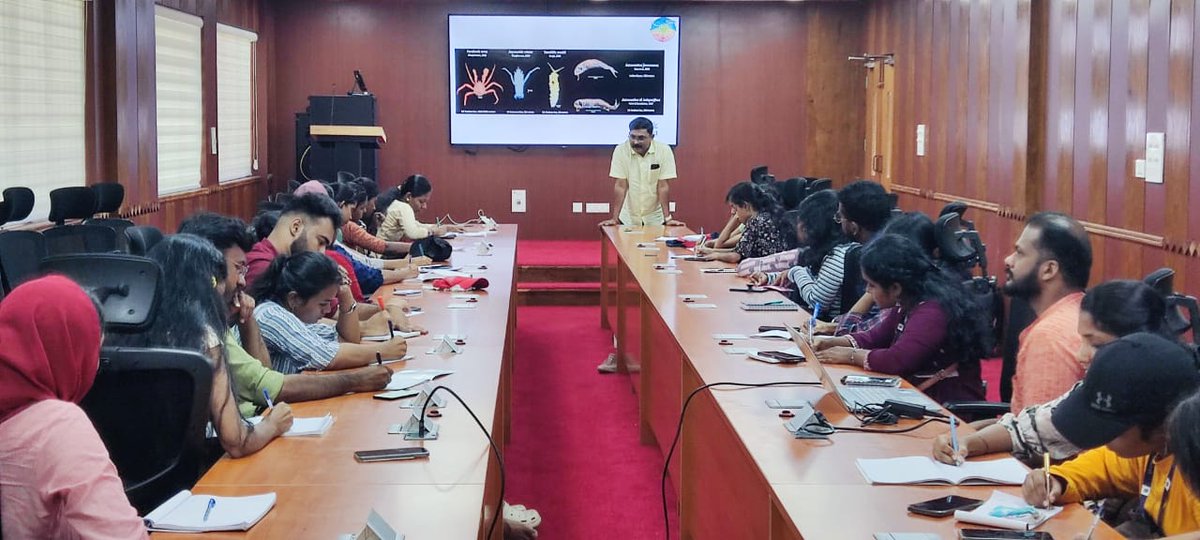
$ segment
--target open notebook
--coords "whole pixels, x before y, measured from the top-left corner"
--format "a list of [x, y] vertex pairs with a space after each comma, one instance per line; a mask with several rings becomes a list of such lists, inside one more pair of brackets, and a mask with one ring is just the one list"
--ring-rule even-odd
[[[282, 435], [288, 437], [311, 436], [322, 436], [328, 432], [334, 422], [334, 417], [331, 413], [327, 413], [324, 417], [294, 417], [292, 427]], [[256, 425], [262, 421], [262, 416], [256, 416], [247, 419], [251, 424]]]
[[987, 461], [969, 461], [960, 466], [947, 465], [923, 456], [913, 456], [887, 459], [857, 459], [857, 466], [865, 478], [873, 484], [925, 484], [929, 483], [1021, 485], [1025, 479], [1028, 469], [1013, 457]]
[[[260, 495], [237, 497], [228, 497], [194, 494], [187, 490], [183, 490], [159, 506], [143, 518], [150, 531], [200, 532], [221, 531], [244, 531], [249, 529], [266, 515], [275, 504], [276, 494], [272, 492]], [[215, 501], [208, 513], [208, 519], [203, 519], [211, 501]]]
[[1062, 511], [1062, 507], [1054, 506], [1047, 508], [1036, 508], [1028, 505], [1022, 497], [998, 491], [993, 491], [992, 495], [980, 506], [970, 511], [957, 510], [954, 515], [957, 521], [992, 527], [1014, 530], [1024, 530], [1036, 528]]

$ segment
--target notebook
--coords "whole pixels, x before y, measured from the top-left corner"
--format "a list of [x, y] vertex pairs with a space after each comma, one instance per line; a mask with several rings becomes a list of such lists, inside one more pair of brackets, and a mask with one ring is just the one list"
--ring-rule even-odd
[[[152, 531], [200, 532], [223, 531], [247, 531], [265, 516], [276, 502], [276, 494], [272, 492], [260, 495], [237, 497], [228, 497], [194, 494], [187, 490], [183, 490], [159, 506], [143, 518], [148, 529]], [[208, 509], [211, 501], [215, 501], [210, 512]], [[203, 518], [208, 510], [208, 520]]]
[[1005, 485], [1022, 485], [1029, 470], [1013, 457], [987, 461], [969, 461], [958, 467], [938, 462], [929, 457], [921, 456], [906, 457], [882, 459], [856, 459], [857, 466], [865, 478], [873, 484], [959, 484], [978, 485], [982, 484]]
[[[993, 491], [992, 495], [980, 506], [970, 511], [957, 510], [953, 516], [958, 521], [984, 526], [1014, 530], [1024, 530], [1036, 528], [1062, 511], [1063, 507], [1037, 508], [1028, 505], [1022, 497], [998, 491]], [[1005, 515], [1014, 513], [1013, 510], [1028, 510], [1028, 513], [1015, 512], [1019, 515]]]
[[407, 369], [394, 372], [386, 390], [400, 390], [410, 388], [426, 382], [431, 381], [439, 377], [453, 373], [453, 370], [423, 369]]
[[[294, 418], [292, 426], [283, 436], [288, 437], [313, 436], [322, 436], [329, 431], [335, 419], [331, 413], [328, 413], [324, 416], [320, 417]], [[262, 421], [262, 416], [255, 416], [246, 420], [255, 426]]]
[[741, 309], [748, 311], [797, 311], [800, 309], [797, 304], [789, 300], [774, 300], [762, 302], [741, 302]]

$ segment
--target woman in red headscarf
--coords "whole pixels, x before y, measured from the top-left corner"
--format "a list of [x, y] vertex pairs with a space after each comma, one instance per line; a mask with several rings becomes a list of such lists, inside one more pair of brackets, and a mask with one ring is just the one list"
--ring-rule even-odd
[[64, 277], [52, 276], [31, 281], [13, 290], [0, 305], [0, 527], [4, 538], [85, 538], [123, 539], [148, 537], [145, 526], [129, 503], [108, 453], [86, 414], [76, 405], [92, 387], [98, 367], [101, 327], [95, 304], [79, 286]]

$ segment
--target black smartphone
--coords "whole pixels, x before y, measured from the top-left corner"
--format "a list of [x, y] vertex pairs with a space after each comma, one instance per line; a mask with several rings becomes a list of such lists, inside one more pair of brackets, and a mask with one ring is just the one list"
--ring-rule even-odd
[[766, 292], [769, 290], [764, 288], [758, 287], [744, 287], [740, 288], [729, 288], [729, 291], [733, 292], [754, 293], [761, 293]]
[[788, 329], [783, 326], [775, 326], [765, 325], [758, 327], [758, 332], [779, 331], [787, 331]]
[[761, 351], [757, 353], [760, 356], [777, 360], [783, 363], [798, 363], [805, 360], [804, 356], [791, 354], [781, 351]]
[[950, 495], [912, 504], [907, 507], [909, 512], [935, 517], [944, 517], [952, 515], [957, 510], [968, 510], [973, 509], [981, 505], [983, 501], [976, 499], [954, 495]]
[[1042, 531], [1025, 531], [990, 529], [962, 529], [958, 531], [960, 540], [1054, 540], [1054, 538], [1050, 533]]
[[421, 447], [414, 447], [410, 448], [398, 448], [363, 451], [356, 451], [354, 454], [356, 460], [363, 463], [370, 462], [400, 460], [408, 460], [420, 458], [427, 458], [430, 454], [428, 449]]

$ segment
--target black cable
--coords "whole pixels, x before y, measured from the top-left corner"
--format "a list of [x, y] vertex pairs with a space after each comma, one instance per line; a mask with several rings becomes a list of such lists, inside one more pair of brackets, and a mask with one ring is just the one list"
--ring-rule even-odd
[[492, 450], [495, 454], [499, 468], [499, 490], [498, 503], [485, 537], [491, 538], [493, 534], [498, 518], [503, 512], [505, 485], [505, 475], [503, 458], [491, 435], [473, 411], [457, 393], [448, 387], [439, 385], [430, 392], [421, 409], [421, 413], [418, 425], [418, 435], [423, 438], [425, 434], [425, 416], [427, 407], [438, 390], [447, 390], [469, 413], [486, 437]]
[[858, 427], [837, 427], [837, 431], [861, 432], [872, 433], [882, 433], [886, 434], [891, 433], [904, 433], [913, 431], [933, 422], [949, 423], [948, 421], [940, 418], [929, 418], [915, 425], [899, 429], [874, 429]]
[[790, 381], [786, 382], [756, 383], [722, 382], [716, 382], [703, 385], [693, 390], [684, 401], [674, 437], [664, 463], [661, 482], [661, 494], [664, 522], [665, 539], [670, 540], [669, 516], [666, 493], [669, 464], [679, 441], [686, 412], [693, 397], [703, 390], [718, 386], [731, 386], [743, 388], [758, 388], [778, 386], [820, 386], [820, 382], [805, 382]]

